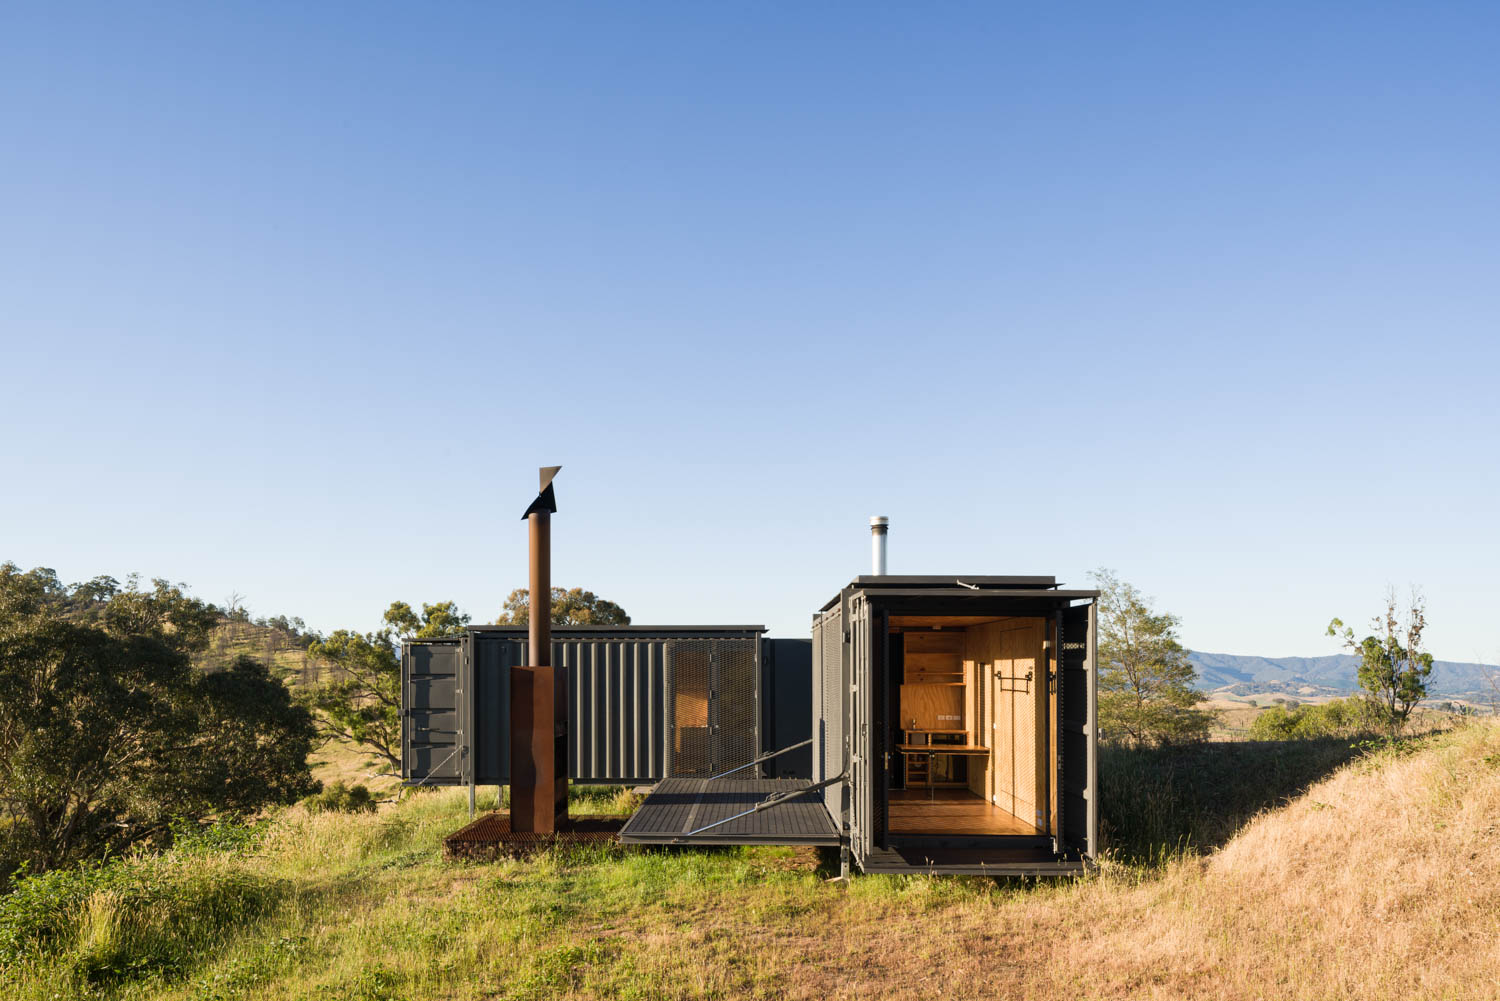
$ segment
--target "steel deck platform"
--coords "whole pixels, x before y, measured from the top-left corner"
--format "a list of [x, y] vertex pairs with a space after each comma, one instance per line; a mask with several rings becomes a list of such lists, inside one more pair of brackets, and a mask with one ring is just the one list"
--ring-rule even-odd
[[839, 834], [818, 792], [714, 827], [693, 836], [689, 833], [713, 823], [749, 810], [773, 794], [808, 788], [812, 782], [793, 779], [723, 779], [717, 780], [670, 778], [659, 783], [620, 832], [619, 839], [624, 844], [738, 845], [745, 844], [800, 845], [839, 845]]
[[1034, 847], [999, 847], [898, 846], [891, 849], [877, 849], [861, 862], [861, 871], [868, 873], [900, 873], [923, 872], [934, 875], [972, 875], [998, 877], [1027, 876], [1035, 877], [1076, 875], [1086, 872], [1089, 864], [1080, 859], [1059, 859], [1047, 851]]

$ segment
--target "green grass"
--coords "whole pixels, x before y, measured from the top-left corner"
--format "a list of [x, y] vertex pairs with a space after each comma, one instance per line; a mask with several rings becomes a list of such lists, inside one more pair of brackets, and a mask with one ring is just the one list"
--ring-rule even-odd
[[[23, 891], [0, 899], [0, 935], [9, 932], [15, 946], [0, 955], [6, 999], [80, 997], [225, 999], [247, 997], [406, 998], [410, 995], [539, 998], [570, 988], [628, 997], [643, 980], [660, 985], [697, 977], [688, 961], [646, 974], [618, 938], [621, 928], [648, 925], [676, 935], [690, 914], [702, 918], [707, 902], [768, 918], [803, 913], [823, 883], [816, 871], [788, 867], [788, 848], [627, 854], [604, 850], [566, 852], [488, 865], [449, 864], [440, 857], [441, 838], [466, 822], [466, 794], [450, 790], [416, 795], [376, 816], [288, 811], [252, 841], [211, 849], [190, 846], [28, 880]], [[583, 788], [573, 800], [593, 812], [619, 811], [625, 801], [613, 790]], [[559, 929], [583, 930], [557, 942]]]
[[[858, 996], [986, 996], [996, 970], [1034, 988], [1029, 996], [1086, 996], [1112, 968], [1075, 961], [1099, 937], [1190, 905], [1208, 916], [1233, 914], [1238, 893], [1210, 884], [1192, 853], [1222, 843], [1249, 819], [1328, 773], [1358, 750], [1312, 741], [1145, 751], [1109, 749], [1100, 765], [1115, 858], [1099, 877], [1043, 882], [932, 878], [923, 875], [858, 877], [847, 887], [828, 883], [831, 859], [804, 848], [628, 851], [597, 849], [551, 852], [531, 859], [475, 864], [443, 860], [441, 839], [468, 821], [464, 789], [414, 792], [372, 814], [285, 810], [256, 829], [220, 829], [198, 834], [168, 851], [30, 879], [0, 900], [0, 996], [9, 1001], [85, 998], [187, 1001], [340, 999], [743, 998]], [[575, 813], [626, 813], [633, 804], [615, 788], [575, 787], [571, 801]], [[1379, 751], [1362, 769], [1426, 751], [1415, 743]], [[1145, 982], [1125, 971], [1118, 996], [1129, 996]], [[1201, 977], [1191, 964], [1177, 971], [1191, 992]], [[497, 806], [493, 786], [478, 797], [481, 810]], [[1188, 913], [1180, 924], [1194, 930], [1207, 918]]]

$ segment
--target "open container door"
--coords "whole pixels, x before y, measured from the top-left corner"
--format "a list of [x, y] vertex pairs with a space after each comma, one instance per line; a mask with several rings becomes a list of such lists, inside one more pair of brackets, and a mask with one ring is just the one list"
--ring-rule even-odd
[[402, 777], [409, 784], [449, 785], [462, 783], [467, 779], [469, 762], [466, 752], [466, 731], [461, 717], [463, 649], [460, 640], [405, 642], [402, 652], [403, 713], [402, 720]]
[[876, 611], [864, 595], [855, 595], [850, 602], [850, 646], [852, 717], [850, 786], [853, 798], [853, 822], [851, 828], [851, 847], [857, 860], [866, 859], [874, 848], [886, 848], [887, 771], [885, 764], [885, 673], [887, 634], [885, 614]]
[[1066, 851], [1088, 859], [1094, 858], [1097, 850], [1097, 810], [1098, 792], [1096, 763], [1097, 745], [1096, 705], [1096, 604], [1091, 601], [1085, 605], [1072, 606], [1063, 610], [1058, 686], [1058, 710], [1059, 786], [1057, 798], [1061, 847]]

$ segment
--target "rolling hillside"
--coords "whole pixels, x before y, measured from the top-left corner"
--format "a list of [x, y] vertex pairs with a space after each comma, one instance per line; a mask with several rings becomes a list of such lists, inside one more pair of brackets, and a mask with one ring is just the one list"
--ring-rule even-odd
[[[1351, 761], [1279, 806], [1239, 822], [1221, 848], [1179, 853], [1149, 867], [1109, 861], [1097, 877], [1049, 883], [863, 875], [847, 887], [830, 884], [810, 853], [771, 848], [545, 855], [534, 860], [478, 864], [443, 861], [439, 841], [466, 819], [460, 790], [418, 794], [368, 815], [284, 813], [244, 839], [112, 862], [94, 890], [61, 880], [55, 893], [18, 899], [0, 921], [16, 963], [0, 970], [6, 997], [22, 1001], [88, 996], [137, 1001], [278, 1001], [322, 997], [377, 1001], [648, 998], [883, 999], [1255, 999], [1403, 1001], [1410, 998], [1493, 999], [1500, 968], [1500, 725], [1485, 721]], [[1103, 811], [1124, 820], [1105, 773]]]
[[[1273, 658], [1192, 651], [1190, 658], [1199, 675], [1199, 688], [1209, 691], [1240, 685], [1253, 692], [1270, 691], [1295, 694], [1302, 687], [1317, 689], [1316, 694], [1343, 695], [1358, 691], [1356, 676], [1358, 661], [1353, 655]], [[1490, 683], [1491, 677], [1500, 678], [1500, 667], [1474, 663], [1436, 661], [1430, 687], [1434, 697], [1458, 697], [1496, 694]]]

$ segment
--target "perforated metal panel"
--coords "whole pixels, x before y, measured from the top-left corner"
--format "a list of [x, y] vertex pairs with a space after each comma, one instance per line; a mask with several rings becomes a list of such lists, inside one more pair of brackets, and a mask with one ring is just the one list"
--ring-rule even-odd
[[882, 696], [883, 688], [877, 681], [884, 669], [883, 647], [885, 638], [870, 603], [860, 594], [849, 600], [847, 628], [849, 634], [847, 678], [849, 682], [849, 766], [850, 842], [856, 861], [861, 861], [885, 841], [882, 815], [885, 807], [884, 768], [880, 762], [884, 742], [878, 738], [885, 709]]
[[[760, 674], [758, 656], [760, 643], [752, 640], [716, 640], [715, 663], [717, 676], [715, 732], [720, 771], [747, 764], [757, 756], [759, 747], [758, 733]], [[746, 778], [754, 774], [747, 768]]]
[[750, 639], [668, 640], [665, 645], [667, 700], [667, 775], [674, 777], [709, 776], [746, 765], [756, 757], [759, 740], [759, 641]]
[[711, 740], [710, 707], [713, 691], [712, 645], [710, 641], [686, 640], [669, 642], [666, 646], [667, 724], [667, 775], [672, 776], [705, 776], [714, 774], [714, 753]]
[[846, 688], [843, 659], [843, 627], [841, 610], [834, 608], [824, 614], [820, 623], [821, 694], [821, 719], [823, 726], [822, 761], [822, 774], [824, 778], [832, 778], [842, 772], [844, 760], [845, 694]]

